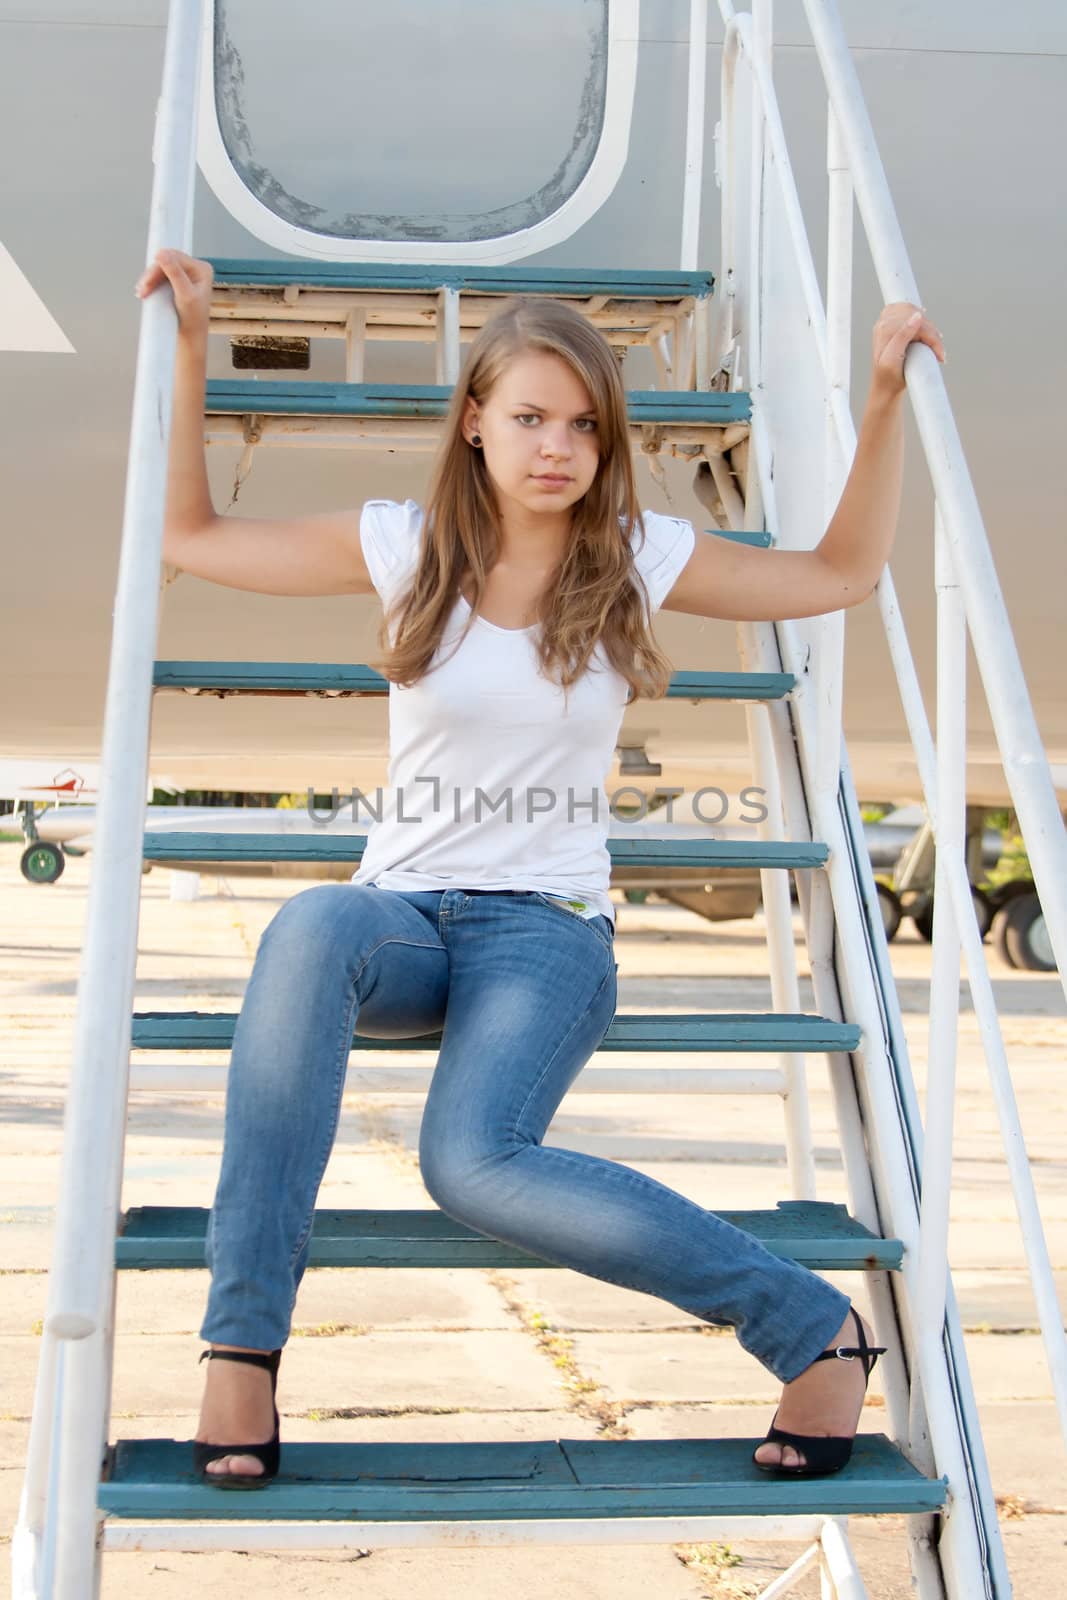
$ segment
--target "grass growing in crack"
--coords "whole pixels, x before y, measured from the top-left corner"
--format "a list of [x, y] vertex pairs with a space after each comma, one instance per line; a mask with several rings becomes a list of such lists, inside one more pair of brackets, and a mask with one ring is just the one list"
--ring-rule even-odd
[[371, 1331], [369, 1325], [351, 1324], [340, 1322], [327, 1322], [316, 1325], [292, 1326], [290, 1337], [328, 1338], [346, 1335], [365, 1336]]
[[514, 1281], [501, 1272], [489, 1272], [489, 1278], [504, 1299], [507, 1306], [563, 1375], [561, 1384], [570, 1410], [597, 1423], [598, 1438], [629, 1438], [633, 1431], [624, 1420], [626, 1407], [623, 1403], [609, 1400], [596, 1381], [582, 1372], [575, 1357], [573, 1340], [558, 1331], [543, 1313], [527, 1305], [518, 1295]]
[[731, 1549], [729, 1545], [717, 1542], [681, 1544], [674, 1547], [675, 1554], [684, 1565], [706, 1571], [718, 1572], [741, 1564], [742, 1558], [739, 1554]]
[[736, 1581], [731, 1570], [742, 1565], [743, 1558], [728, 1545], [716, 1542], [702, 1543], [685, 1543], [672, 1546], [672, 1552], [681, 1564], [698, 1575], [701, 1580], [703, 1594], [707, 1600], [745, 1600], [758, 1591], [744, 1580]]

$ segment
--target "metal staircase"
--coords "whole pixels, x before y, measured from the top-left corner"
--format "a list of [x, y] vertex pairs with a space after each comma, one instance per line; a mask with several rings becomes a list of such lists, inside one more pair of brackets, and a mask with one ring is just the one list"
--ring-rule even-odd
[[[789, 1482], [763, 1477], [749, 1462], [754, 1440], [578, 1441], [320, 1445], [285, 1437], [281, 1476], [255, 1495], [219, 1495], [192, 1476], [188, 1444], [165, 1439], [108, 1443], [116, 1270], [203, 1266], [204, 1209], [119, 1206], [131, 1049], [227, 1052], [236, 1018], [229, 1014], [131, 1014], [141, 859], [360, 859], [363, 837], [142, 835], [142, 808], [152, 693], [382, 695], [385, 683], [367, 667], [347, 664], [154, 661], [174, 339], [173, 308], [158, 294], [143, 312], [97, 830], [53, 1263], [25, 1482], [13, 1552], [16, 1600], [89, 1600], [99, 1594], [104, 1551], [452, 1543], [670, 1541], [761, 1530], [806, 1541], [796, 1563], [765, 1592], [782, 1596], [817, 1562], [826, 1594], [849, 1600], [866, 1593], [847, 1536], [849, 1515], [905, 1512], [912, 1569], [921, 1600], [1011, 1593], [945, 1256], [956, 1012], [939, 998], [934, 1025], [945, 1063], [927, 1097], [927, 1156], [874, 885], [840, 732], [841, 617], [738, 628], [739, 673], [677, 672], [671, 697], [744, 701], [754, 769], [770, 809], [758, 840], [611, 840], [612, 863], [761, 869], [774, 1014], [616, 1016], [601, 1051], [648, 1053], [646, 1070], [617, 1072], [596, 1059], [583, 1074], [583, 1091], [677, 1092], [684, 1079], [663, 1057], [745, 1052], [775, 1060], [754, 1070], [685, 1069], [685, 1090], [765, 1092], [783, 1099], [793, 1198], [773, 1211], [729, 1215], [777, 1252], [813, 1267], [862, 1273], [881, 1343], [889, 1436], [863, 1434], [848, 1469], [832, 1479]], [[825, 308], [812, 266], [771, 83], [770, 5], [740, 15], [724, 0], [721, 292], [694, 266], [699, 187], [687, 178], [682, 272], [651, 274], [483, 266], [217, 261], [212, 329], [239, 340], [247, 358], [300, 368], [309, 337], [346, 340], [346, 383], [228, 381], [208, 384], [205, 438], [244, 446], [238, 481], [258, 449], [283, 444], [430, 449], [458, 367], [460, 337], [515, 288], [566, 297], [620, 350], [648, 347], [662, 387], [629, 394], [635, 449], [707, 462], [723, 533], [803, 545], [840, 489], [851, 451], [847, 345], [852, 173], [880, 264], [898, 250], [888, 196], [875, 197], [844, 40], [831, 4], [805, 0], [831, 97], [831, 273]], [[963, 941], [1010, 1147], [1017, 1125], [995, 1019], [984, 1005], [961, 841], [954, 857], [956, 724], [946, 715], [936, 760], [897, 617], [890, 637], [939, 834], [935, 981], [956, 988]], [[317, 1212], [311, 1242], [311, 1267], [551, 1265], [427, 1210]], [[171, 0], [148, 252], [189, 241], [198, 63], [212, 7]], [[1007, 762], [1055, 946], [1064, 951], [1064, 862], [1018, 703]], [[816, 1201], [803, 1057], [826, 1053], [851, 1198], [848, 1210]], [[367, 339], [435, 342], [436, 386], [370, 385], [362, 380]], [[1054, 1374], [1063, 1388], [1062, 1332], [1024, 1158], [1012, 1167]], [[360, 1064], [361, 1052], [435, 1051], [435, 1036], [383, 1042], [354, 1037], [348, 1086], [425, 1088], [431, 1068]], [[979, 544], [960, 507], [955, 461], [938, 481], [941, 589]], [[707, 7], [693, 0], [687, 174], [698, 173]], [[795, 873], [819, 1015], [800, 1014], [787, 871]], [[951, 458], [950, 428], [928, 400], [941, 376], [909, 354], [909, 383], [924, 399], [923, 438]], [[791, 374], [773, 370], [774, 339], [800, 317], [811, 335]], [[966, 605], [971, 628], [987, 627], [996, 586]], [[886, 269], [900, 298], [918, 298], [905, 263]], [[796, 422], [806, 383], [821, 397], [814, 421]], [[888, 573], [878, 600], [893, 609]]]

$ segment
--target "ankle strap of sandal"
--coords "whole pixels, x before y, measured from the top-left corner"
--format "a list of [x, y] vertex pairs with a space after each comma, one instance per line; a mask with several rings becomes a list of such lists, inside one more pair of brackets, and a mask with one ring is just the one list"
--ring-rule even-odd
[[204, 1350], [198, 1360], [198, 1365], [206, 1359], [220, 1359], [247, 1363], [270, 1370], [275, 1367], [281, 1354], [280, 1349], [267, 1354], [252, 1352], [224, 1351], [217, 1351], [209, 1348]]
[[858, 1346], [838, 1346], [831, 1350], [827, 1350], [815, 1357], [815, 1362], [831, 1359], [853, 1360], [858, 1358], [862, 1363], [868, 1380], [879, 1355], [886, 1353], [886, 1347], [878, 1347], [868, 1344], [862, 1323], [854, 1307], [849, 1308], [860, 1342]]
[[851, 1360], [859, 1358], [872, 1357], [886, 1353], [886, 1347], [878, 1347], [866, 1344], [863, 1348], [855, 1347], [839, 1346], [821, 1353], [814, 1358], [815, 1362], [833, 1359]]

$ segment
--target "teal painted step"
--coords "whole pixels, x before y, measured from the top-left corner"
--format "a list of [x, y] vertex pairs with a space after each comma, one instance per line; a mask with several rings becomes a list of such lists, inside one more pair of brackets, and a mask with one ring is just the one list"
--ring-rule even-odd
[[[313, 381], [241, 381], [226, 378], [206, 382], [205, 414], [303, 415], [443, 418], [449, 408], [452, 386], [326, 383]], [[630, 422], [722, 426], [749, 421], [751, 415], [750, 396], [742, 391], [629, 391], [626, 396]]]
[[[420, 1268], [553, 1267], [558, 1265], [468, 1227], [434, 1208], [409, 1210], [316, 1210], [311, 1237], [309, 1267], [415, 1267]], [[773, 1254], [817, 1270], [899, 1270], [904, 1248], [899, 1240], [879, 1238], [850, 1216], [845, 1206], [823, 1202], [780, 1202], [776, 1211], [717, 1212], [723, 1220], [758, 1238]], [[133, 1270], [203, 1268], [207, 1208], [135, 1207], [126, 1211], [116, 1243], [116, 1266]]]
[[[387, 695], [389, 680], [366, 665], [339, 663], [236, 662], [161, 660], [154, 665], [153, 687], [164, 689], [200, 688], [228, 692], [297, 692], [314, 693], [337, 692], [354, 695]], [[784, 698], [794, 686], [793, 675], [782, 673], [722, 672], [685, 671], [673, 673], [666, 698], [687, 699], [695, 703], [707, 700], [761, 701]]]
[[924, 1477], [882, 1434], [858, 1436], [849, 1467], [831, 1478], [787, 1481], [768, 1477], [750, 1462], [757, 1439], [609, 1440], [554, 1439], [510, 1442], [290, 1443], [283, 1437], [280, 1475], [260, 1490], [247, 1493], [224, 1492], [202, 1483], [192, 1472], [190, 1443], [163, 1439], [121, 1441], [109, 1448], [106, 1480], [98, 1486], [98, 1505], [108, 1515], [120, 1518], [243, 1520], [493, 1521], [591, 1517], [620, 1518], [685, 1515], [783, 1515], [820, 1512], [829, 1515], [933, 1512], [945, 1502], [946, 1483]]
[[[360, 860], [366, 847], [366, 834], [220, 833], [151, 830], [144, 834], [143, 856], [148, 861], [252, 862], [281, 861], [297, 863]], [[809, 869], [824, 865], [829, 854], [826, 844], [712, 839], [611, 839], [607, 843], [613, 865], [670, 868], [756, 868]], [[354, 802], [348, 801], [348, 811], [354, 810]]]
[[747, 530], [723, 529], [718, 527], [705, 530], [708, 534], [723, 538], [733, 542], [740, 543], [760, 548], [769, 548], [773, 543], [773, 534], [768, 530]]
[[[819, 1051], [848, 1052], [856, 1049], [862, 1033], [858, 1026], [803, 1014], [713, 1014], [616, 1015], [599, 1047], [599, 1052], [740, 1052]], [[131, 1044], [138, 1049], [229, 1049], [232, 1045], [236, 1013], [145, 1012], [133, 1014]], [[354, 1037], [352, 1048], [359, 1050], [438, 1050], [442, 1034], [436, 1033], [410, 1038], [381, 1039]]]
[[710, 272], [661, 271], [515, 266], [460, 266], [448, 264], [333, 263], [317, 261], [210, 257], [216, 286], [283, 287], [290, 284], [311, 288], [427, 292], [446, 286], [475, 294], [607, 295], [623, 299], [707, 297], [713, 292], [714, 278]]

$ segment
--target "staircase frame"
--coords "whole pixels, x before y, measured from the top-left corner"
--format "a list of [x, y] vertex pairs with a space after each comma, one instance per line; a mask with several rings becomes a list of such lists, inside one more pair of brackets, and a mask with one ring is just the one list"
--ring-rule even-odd
[[[939, 745], [933, 745], [888, 571], [877, 591], [938, 844], [931, 1058], [944, 1063], [931, 1079], [925, 1147], [873, 880], [840, 734], [841, 616], [738, 630], [744, 666], [795, 674], [789, 702], [747, 708], [759, 782], [780, 797], [786, 837], [827, 842], [829, 867], [797, 873], [816, 996], [824, 1015], [861, 1024], [861, 1046], [830, 1064], [854, 1216], [906, 1245], [902, 1274], [870, 1274], [876, 1326], [888, 1345], [886, 1393], [894, 1430], [918, 1465], [946, 1475], [950, 1502], [941, 1516], [913, 1518], [908, 1546], [921, 1600], [1011, 1594], [946, 1261], [956, 1014], [960, 950], [965, 951], [1061, 1415], [1067, 1423], [1067, 1350], [965, 868], [962, 829], [963, 716], [958, 673], [965, 627], [970, 627], [1010, 787], [1061, 971], [1067, 970], [1067, 841], [942, 377], [931, 351], [909, 350], [906, 377], [937, 499]], [[172, 298], [158, 293], [142, 309], [95, 843], [51, 1272], [23, 1495], [13, 1546], [16, 1600], [79, 1600], [99, 1594], [102, 1548], [192, 1548], [171, 1526], [105, 1525], [95, 1497], [109, 1420], [116, 1278], [113, 1249], [120, 1205], [150, 715], [176, 335]], [[832, 509], [856, 444], [848, 400], [852, 206], [855, 193], [886, 301], [919, 298], [833, 0], [804, 0], [829, 101], [830, 263], [826, 309], [818, 289], [772, 83], [772, 0], [753, 0], [751, 15], [718, 0], [723, 22], [723, 294], [712, 363], [739, 389], [742, 371], [753, 396], [752, 430], [715, 474], [728, 520], [782, 529], [783, 542], [804, 542], [805, 518], [778, 485], [773, 408], [790, 402], [763, 384], [764, 336], [773, 329], [783, 262], [802, 287], [815, 349], [804, 378], [820, 387], [821, 510]], [[825, 1593], [849, 1600], [865, 1593], [842, 1518], [806, 1515], [778, 1519], [693, 1517], [463, 1525], [482, 1542], [630, 1542], [785, 1533], [815, 1541], [763, 1596], [785, 1595], [817, 1561]], [[201, 53], [213, 0], [172, 0], [158, 116], [147, 260], [164, 246], [190, 247]], [[456, 1524], [270, 1524], [240, 1529], [241, 1547], [455, 1542]], [[707, 1], [693, 0], [682, 267], [698, 250]], [[780, 875], [764, 872], [776, 1005], [789, 984]], [[740, 118], [747, 111], [748, 231], [740, 244], [737, 212]], [[233, 1548], [232, 1523], [200, 1524], [195, 1548]], [[770, 221], [783, 227], [788, 250], [774, 249]], [[796, 1106], [803, 1107], [801, 1064], [795, 1063]], [[529, 238], [502, 260], [542, 247]], [[739, 113], [741, 70], [749, 100]]]

